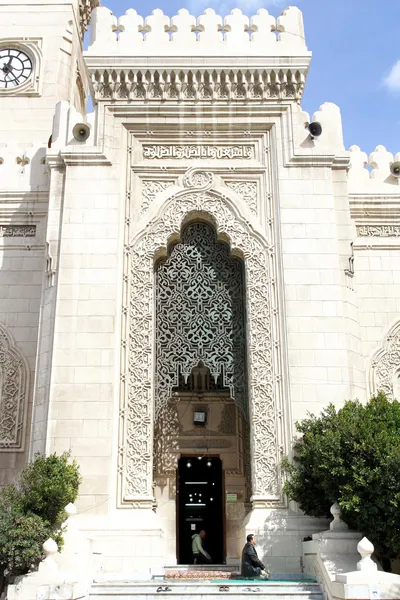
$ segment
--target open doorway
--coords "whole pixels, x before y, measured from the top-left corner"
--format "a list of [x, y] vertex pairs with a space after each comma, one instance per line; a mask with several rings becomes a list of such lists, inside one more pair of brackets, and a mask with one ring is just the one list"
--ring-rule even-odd
[[224, 487], [222, 465], [220, 457], [205, 457], [188, 456], [180, 458], [178, 463], [177, 516], [177, 554], [178, 564], [192, 564], [191, 540], [194, 534], [204, 529], [207, 533], [203, 545], [211, 557], [213, 564], [223, 564], [225, 560], [224, 515]]

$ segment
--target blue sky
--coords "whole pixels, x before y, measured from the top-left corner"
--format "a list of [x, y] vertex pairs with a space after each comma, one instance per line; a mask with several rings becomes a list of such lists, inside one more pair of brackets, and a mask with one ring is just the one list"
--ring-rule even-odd
[[[335, 102], [341, 107], [346, 148], [356, 144], [369, 154], [380, 143], [393, 153], [400, 152], [400, 0], [383, 0], [379, 3], [371, 0], [299, 0], [290, 2], [300, 7], [303, 12], [308, 47], [314, 53], [303, 99], [303, 108], [311, 114], [325, 101]], [[179, 8], [187, 8], [197, 17], [208, 5], [224, 16], [233, 8], [237, 7], [250, 16], [263, 7], [276, 17], [289, 4], [288, 0], [222, 0], [137, 0], [102, 0], [101, 4], [110, 8], [116, 16], [120, 16], [129, 8], [135, 8], [140, 15], [146, 16], [159, 7], [169, 16], [173, 16]]]

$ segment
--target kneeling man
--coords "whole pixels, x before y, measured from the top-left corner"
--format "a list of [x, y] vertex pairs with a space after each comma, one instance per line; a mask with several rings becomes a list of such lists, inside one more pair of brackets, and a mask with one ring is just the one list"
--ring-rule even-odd
[[244, 547], [242, 553], [241, 569], [241, 573], [242, 577], [249, 578], [253, 578], [262, 576], [264, 578], [268, 578], [268, 574], [263, 563], [259, 560], [255, 546], [256, 544], [256, 537], [252, 534], [247, 535], [247, 542]]

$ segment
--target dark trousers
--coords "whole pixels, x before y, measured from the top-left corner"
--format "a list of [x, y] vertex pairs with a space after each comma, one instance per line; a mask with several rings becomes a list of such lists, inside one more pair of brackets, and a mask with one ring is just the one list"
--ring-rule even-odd
[[193, 564], [203, 565], [208, 563], [208, 562], [203, 554], [199, 553], [195, 554], [193, 554]]

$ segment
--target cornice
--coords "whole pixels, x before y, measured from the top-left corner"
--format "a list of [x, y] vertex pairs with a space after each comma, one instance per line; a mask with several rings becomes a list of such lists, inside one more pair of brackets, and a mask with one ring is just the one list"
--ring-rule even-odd
[[61, 149], [57, 154], [53, 153], [47, 153], [47, 164], [52, 168], [61, 168], [64, 166], [110, 166], [112, 163], [110, 159], [104, 154], [100, 148], [80, 146], [72, 146]]
[[275, 57], [271, 59], [271, 66], [265, 67], [265, 59], [257, 59], [246, 57], [236, 57], [224, 60], [219, 57], [200, 58], [182, 57], [156, 57], [138, 58], [133, 61], [132, 57], [126, 59], [105, 57], [93, 59], [86, 58], [91, 78], [92, 91], [96, 101], [115, 100], [145, 102], [181, 102], [190, 103], [200, 101], [206, 103], [215, 102], [230, 103], [238, 101], [255, 102], [300, 101], [302, 96], [310, 60], [284, 59]]

